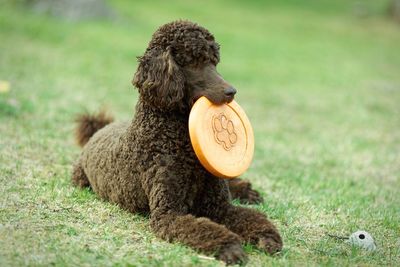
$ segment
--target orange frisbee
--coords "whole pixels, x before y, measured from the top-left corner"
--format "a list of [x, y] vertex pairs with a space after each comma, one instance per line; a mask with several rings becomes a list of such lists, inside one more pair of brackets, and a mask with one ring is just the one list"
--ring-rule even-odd
[[209, 172], [218, 177], [225, 178], [232, 178], [237, 177], [246, 171], [251, 163], [254, 151], [254, 137], [251, 125], [243, 109], [234, 101], [228, 104], [216, 105], [212, 104], [206, 97], [201, 97], [196, 101], [191, 110], [189, 117], [189, 132], [192, 145], [195, 152], [200, 162]]

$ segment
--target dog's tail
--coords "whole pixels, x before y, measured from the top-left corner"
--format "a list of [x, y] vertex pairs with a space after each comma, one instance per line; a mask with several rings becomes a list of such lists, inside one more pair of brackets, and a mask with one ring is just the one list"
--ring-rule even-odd
[[105, 113], [104, 111], [101, 111], [97, 114], [89, 114], [87, 113], [78, 115], [75, 120], [78, 124], [75, 131], [75, 138], [78, 144], [82, 147], [86, 144], [89, 140], [97, 131], [113, 121], [113, 118]]

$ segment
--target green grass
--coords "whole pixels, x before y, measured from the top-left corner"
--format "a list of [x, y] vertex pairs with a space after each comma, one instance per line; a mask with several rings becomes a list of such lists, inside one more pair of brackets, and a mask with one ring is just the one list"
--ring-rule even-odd
[[[11, 92], [0, 96], [0, 266], [52, 265], [65, 266], [217, 266], [221, 263], [201, 256], [189, 248], [157, 239], [150, 231], [147, 218], [125, 212], [113, 205], [102, 201], [89, 191], [75, 189], [70, 183], [71, 164], [80, 152], [73, 139], [73, 115], [84, 110], [95, 111], [105, 106], [120, 120], [131, 118], [138, 94], [129, 83], [137, 65], [135, 57], [142, 54], [154, 30], [163, 23], [180, 18], [187, 18], [198, 22], [212, 31], [221, 45], [221, 60], [219, 70], [225, 78], [239, 89], [237, 100], [245, 109], [252, 122], [256, 139], [255, 157], [252, 166], [245, 175], [265, 197], [265, 203], [253, 207], [266, 213], [279, 226], [285, 243], [284, 251], [277, 257], [270, 257], [250, 246], [244, 247], [250, 255], [249, 266], [275, 265], [292, 266], [400, 265], [400, 26], [385, 17], [385, 1], [363, 1], [367, 16], [357, 17], [353, 1], [294, 1], [153, 1], [133, 3], [129, 1], [118, 0], [111, 3], [118, 16], [112, 21], [69, 22], [33, 13], [17, 5], [2, 1], [0, 11], [0, 80], [11, 81]], [[370, 253], [330, 238], [326, 234], [347, 235], [359, 229], [368, 230], [376, 239], [378, 250]]]

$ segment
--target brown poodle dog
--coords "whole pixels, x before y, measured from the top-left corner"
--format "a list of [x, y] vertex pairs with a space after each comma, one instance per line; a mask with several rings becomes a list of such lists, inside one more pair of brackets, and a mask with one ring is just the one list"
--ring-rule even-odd
[[250, 243], [269, 253], [280, 251], [282, 247], [282, 240], [275, 226], [261, 213], [251, 209], [231, 205], [231, 194], [245, 202], [257, 202], [261, 201], [257, 192], [251, 189], [250, 184], [238, 178], [230, 181], [217, 178], [205, 170], [199, 162], [192, 148], [188, 131], [188, 117], [192, 104], [201, 96], [205, 96], [216, 105], [232, 101], [236, 90], [221, 77], [216, 70], [219, 59], [219, 46], [212, 35], [205, 28], [187, 21], [176, 21], [160, 27], [154, 34], [143, 56], [139, 58], [139, 65], [132, 83], [138, 88], [140, 95], [136, 108], [136, 113], [131, 123], [111, 123], [113, 120], [102, 114], [94, 116], [84, 115], [80, 117], [77, 132], [77, 140], [83, 148], [82, 154], [74, 166], [72, 178], [75, 185], [82, 187], [90, 186], [100, 197], [117, 204], [129, 211], [135, 213], [150, 214], [150, 227], [160, 238], [173, 242], [179, 242], [206, 253], [215, 253], [217, 258], [229, 264], [245, 262], [246, 256], [242, 248], [242, 242]]

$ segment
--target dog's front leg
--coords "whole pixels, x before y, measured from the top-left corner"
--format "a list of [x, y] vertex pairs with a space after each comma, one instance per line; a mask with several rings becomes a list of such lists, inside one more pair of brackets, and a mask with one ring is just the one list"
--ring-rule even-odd
[[225, 180], [210, 177], [207, 184], [205, 186], [205, 191], [202, 203], [202, 207], [209, 207], [200, 210], [199, 215], [205, 216], [218, 223], [226, 226], [231, 231], [242, 237], [245, 242], [253, 244], [271, 254], [278, 252], [282, 249], [282, 240], [278, 231], [274, 225], [269, 221], [265, 215], [255, 210], [248, 208], [235, 206], [231, 204], [227, 195], [228, 186]]
[[274, 225], [269, 221], [265, 215], [255, 210], [243, 207], [234, 206], [230, 204], [224, 208], [224, 215], [214, 220], [224, 225], [233, 232], [239, 234], [243, 238], [246, 243], [250, 243], [255, 245], [259, 248], [266, 251], [270, 254], [274, 254], [282, 249], [283, 243], [280, 234]]
[[228, 264], [241, 263], [246, 262], [246, 256], [241, 246], [241, 240], [240, 236], [232, 232], [225, 227], [204, 217], [196, 217], [189, 214], [190, 204], [192, 202], [193, 194], [190, 190], [193, 186], [193, 181], [176, 172], [180, 170], [166, 167], [160, 167], [156, 172], [154, 177], [147, 179], [148, 183], [146, 186], [150, 189], [147, 193], [149, 198], [150, 214], [150, 225], [152, 230], [160, 237], [170, 242], [179, 242], [187, 245], [202, 252], [209, 254], [216, 253], [216, 257]]
[[163, 212], [153, 211], [151, 215], [151, 219], [150, 223], [151, 229], [155, 232], [157, 236], [170, 242], [177, 242], [182, 243], [207, 254], [216, 253], [217, 258], [229, 264], [242, 263], [246, 261], [246, 256], [241, 245], [241, 238], [222, 225], [216, 223], [204, 217], [199, 217], [197, 218], [189, 214], [181, 214], [172, 210]]

